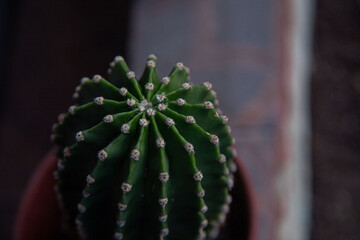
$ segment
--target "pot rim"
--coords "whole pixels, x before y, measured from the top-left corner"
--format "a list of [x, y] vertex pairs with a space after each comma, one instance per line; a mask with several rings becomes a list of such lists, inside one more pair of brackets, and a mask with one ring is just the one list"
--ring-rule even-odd
[[[57, 158], [52, 149], [44, 158], [34, 172], [24, 193], [21, 202], [16, 218], [14, 226], [14, 240], [20, 240], [27, 239], [34, 240], [49, 239], [49, 236], [57, 235], [61, 235], [61, 218], [55, 218], [52, 216], [60, 216], [61, 212], [57, 203], [54, 191], [54, 187], [56, 183], [53, 176], [53, 172], [57, 170]], [[236, 157], [234, 162], [236, 163], [238, 176], [243, 183], [246, 199], [248, 206], [249, 217], [248, 238], [250, 240], [255, 240], [257, 236], [258, 220], [258, 213], [256, 197], [254, 189], [248, 173], [243, 163], [239, 157]], [[47, 206], [46, 211], [39, 211], [45, 206]], [[40, 235], [34, 235], [35, 232]]]

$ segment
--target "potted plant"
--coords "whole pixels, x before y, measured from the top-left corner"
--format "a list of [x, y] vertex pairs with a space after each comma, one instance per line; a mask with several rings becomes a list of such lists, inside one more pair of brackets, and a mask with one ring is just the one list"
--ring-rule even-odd
[[[206, 82], [201, 86], [192, 86], [189, 82], [189, 70], [181, 63], [176, 64], [169, 76], [159, 79], [156, 68], [156, 55], [149, 55], [143, 75], [137, 80], [134, 72], [130, 71], [123, 58], [118, 55], [110, 64], [108, 81], [96, 74], [92, 79], [86, 78], [82, 79], [73, 96], [76, 102], [67, 112], [59, 115], [58, 123], [54, 125], [52, 139], [56, 145], [55, 155], [51, 153], [34, 179], [27, 193], [17, 221], [16, 232], [16, 239], [47, 239], [51, 238], [68, 239], [255, 239], [254, 208], [253, 201], [246, 174], [232, 147], [233, 143], [227, 117], [219, 114], [218, 101], [210, 83]], [[57, 169], [54, 173], [55, 181], [47, 180], [57, 164]], [[58, 206], [51, 192], [54, 185]]]

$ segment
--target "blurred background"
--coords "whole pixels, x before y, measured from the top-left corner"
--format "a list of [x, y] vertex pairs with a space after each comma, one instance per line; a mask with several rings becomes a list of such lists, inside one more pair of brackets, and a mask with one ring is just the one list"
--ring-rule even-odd
[[148, 53], [157, 54], [160, 77], [166, 75], [179, 60], [191, 68], [191, 81], [197, 84], [210, 80], [216, 90], [224, 113], [229, 116], [233, 134], [237, 140], [235, 146], [248, 172], [254, 188], [258, 213], [257, 230], [258, 239], [320, 239], [360, 239], [360, 95], [360, 0], [196, 0], [140, 0], [134, 1], [52, 0], [1, 0], [0, 5], [0, 181], [0, 239], [11, 239], [16, 214], [23, 193], [31, 176], [43, 157], [51, 148], [50, 139], [51, 127], [60, 112], [64, 112], [72, 103], [71, 97], [82, 76], [105, 75], [108, 65], [115, 55], [123, 55], [132, 69], [139, 74], [142, 70]]

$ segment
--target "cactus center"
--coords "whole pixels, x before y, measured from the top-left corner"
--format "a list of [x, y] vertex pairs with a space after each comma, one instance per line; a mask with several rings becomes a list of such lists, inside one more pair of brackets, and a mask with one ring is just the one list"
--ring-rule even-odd
[[142, 100], [138, 108], [140, 111], [145, 111], [152, 108], [152, 106], [153, 106], [151, 102], [149, 102], [146, 100]]

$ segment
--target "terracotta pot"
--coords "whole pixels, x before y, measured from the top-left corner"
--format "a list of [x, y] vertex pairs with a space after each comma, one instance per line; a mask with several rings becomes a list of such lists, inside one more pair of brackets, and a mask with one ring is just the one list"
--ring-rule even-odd
[[[58, 207], [53, 188], [55, 184], [53, 173], [57, 168], [57, 158], [51, 151], [45, 158], [34, 174], [24, 195], [17, 217], [14, 230], [14, 240], [32, 240], [67, 239], [61, 227], [61, 213]], [[256, 218], [256, 206], [252, 187], [247, 174], [240, 160], [236, 159], [238, 170], [235, 175], [235, 184], [232, 192], [233, 200], [228, 217], [226, 226], [222, 230], [219, 239], [240, 240], [252, 240], [256, 239]]]

